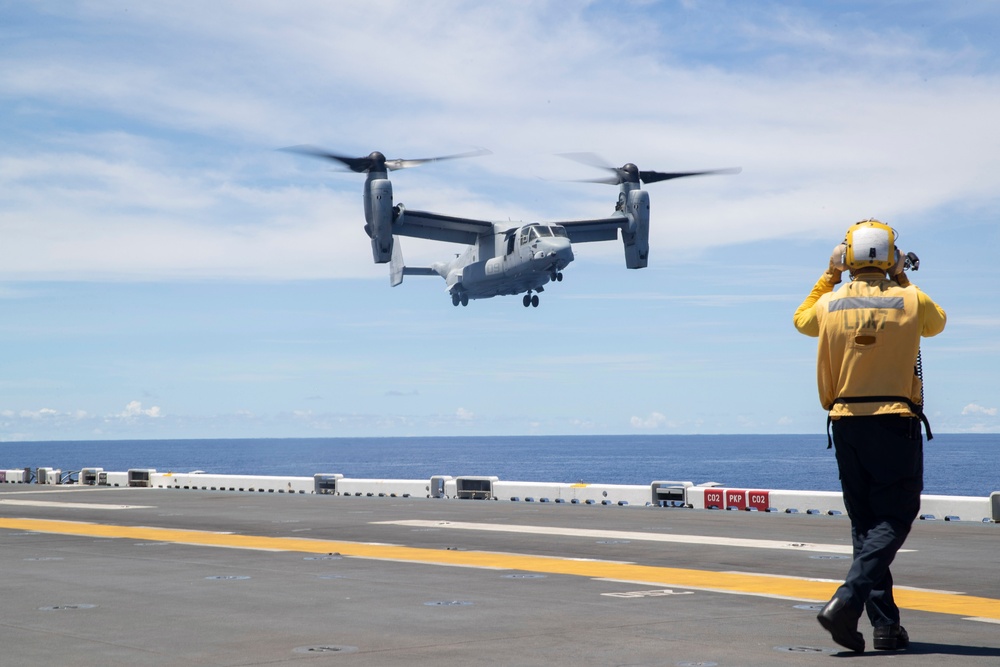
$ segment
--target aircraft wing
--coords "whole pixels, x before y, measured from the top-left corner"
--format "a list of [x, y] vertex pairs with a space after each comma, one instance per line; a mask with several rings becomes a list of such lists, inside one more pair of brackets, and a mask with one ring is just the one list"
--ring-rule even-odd
[[396, 235], [472, 245], [476, 244], [480, 235], [494, 233], [494, 224], [491, 222], [451, 216], [422, 211], [409, 210], [399, 204], [399, 214], [392, 224], [392, 233]]
[[618, 230], [628, 226], [628, 220], [622, 213], [612, 217], [600, 219], [557, 222], [552, 222], [548, 224], [557, 224], [565, 228], [571, 242], [575, 243], [616, 240], [618, 236]]

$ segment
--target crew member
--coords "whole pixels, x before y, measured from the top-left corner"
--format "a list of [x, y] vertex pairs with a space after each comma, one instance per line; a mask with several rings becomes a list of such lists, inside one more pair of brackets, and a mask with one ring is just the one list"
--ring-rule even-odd
[[[920, 336], [931, 337], [945, 329], [946, 313], [906, 278], [903, 255], [895, 246], [895, 230], [872, 218], [849, 227], [844, 242], [834, 249], [828, 268], [793, 315], [796, 330], [818, 339], [817, 374], [820, 402], [828, 414], [828, 431], [832, 431], [845, 505], [851, 521], [854, 559], [844, 583], [818, 615], [818, 620], [837, 643], [853, 651], [864, 652], [865, 641], [857, 626], [863, 609], [874, 628], [874, 648], [884, 650], [906, 648], [910, 641], [893, 598], [890, 564], [904, 542], [919, 511], [923, 480], [922, 421], [927, 427], [929, 440], [932, 436], [922, 408], [922, 383], [919, 373]], [[849, 270], [852, 280], [834, 292], [844, 270]]]

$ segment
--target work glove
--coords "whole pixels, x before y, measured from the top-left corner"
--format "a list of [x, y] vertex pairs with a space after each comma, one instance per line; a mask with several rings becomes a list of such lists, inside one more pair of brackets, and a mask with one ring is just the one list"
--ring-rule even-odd
[[889, 271], [889, 275], [891, 278], [903, 273], [905, 266], [905, 255], [897, 248], [895, 252], [896, 261]]
[[846, 251], [846, 245], [842, 243], [835, 247], [831, 255], [829, 265], [827, 272], [831, 277], [833, 284], [838, 284], [841, 280], [842, 272], [847, 269], [844, 259]]

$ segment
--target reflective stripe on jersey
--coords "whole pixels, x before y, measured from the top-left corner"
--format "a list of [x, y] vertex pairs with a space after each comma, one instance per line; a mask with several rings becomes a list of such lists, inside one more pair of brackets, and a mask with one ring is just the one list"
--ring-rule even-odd
[[846, 310], [875, 308], [873, 309], [883, 309], [904, 310], [904, 299], [901, 297], [855, 296], [857, 297], [845, 297], [831, 300], [828, 308], [830, 312]]

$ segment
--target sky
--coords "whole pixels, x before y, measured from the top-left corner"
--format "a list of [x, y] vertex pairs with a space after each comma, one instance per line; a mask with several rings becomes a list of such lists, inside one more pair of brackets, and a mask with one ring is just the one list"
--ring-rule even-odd
[[[512, 2], [414, 1], [16, 2], [0, 0], [0, 441], [183, 438], [660, 434], [822, 433], [826, 422], [815, 387], [815, 340], [796, 333], [791, 319], [851, 223], [874, 216], [898, 230], [898, 246], [922, 259], [911, 279], [948, 312], [947, 329], [922, 343], [927, 412], [936, 433], [1000, 432], [1000, 38], [1000, 5], [989, 0], [956, 2], [528, 1]], [[498, 297], [453, 308], [442, 279], [416, 276], [390, 288], [387, 266], [373, 264], [362, 215], [362, 177], [280, 149], [303, 143], [358, 157], [377, 149], [391, 158], [422, 158], [488, 148], [493, 154], [392, 172], [395, 201], [412, 208], [493, 221], [603, 218], [613, 210], [617, 189], [576, 180], [604, 175], [557, 154], [592, 151], [611, 164], [663, 171], [742, 167], [742, 173], [652, 183], [649, 267], [627, 270], [620, 242], [578, 244], [564, 280], [545, 289], [539, 308], [522, 308], [520, 297]], [[458, 245], [402, 239], [408, 265], [451, 258]]]

